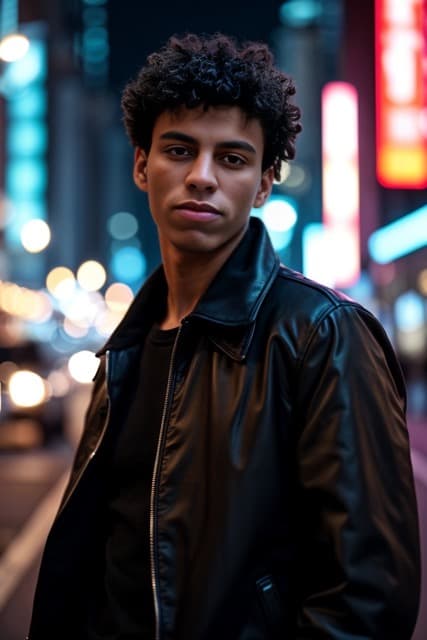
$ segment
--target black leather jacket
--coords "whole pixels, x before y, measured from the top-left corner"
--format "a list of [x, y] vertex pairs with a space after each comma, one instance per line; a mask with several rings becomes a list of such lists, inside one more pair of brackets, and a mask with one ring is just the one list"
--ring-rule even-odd
[[[404, 414], [405, 394], [401, 372], [386, 335], [376, 319], [360, 305], [279, 265], [263, 225], [255, 219], [241, 242], [191, 314], [182, 323], [174, 347], [152, 486], [151, 523], [152, 582], [157, 620], [157, 638], [164, 640], [259, 640], [263, 639], [409, 640], [416, 620], [419, 590], [419, 569], [417, 515]], [[30, 635], [31, 640], [84, 640], [85, 607], [89, 596], [91, 571], [96, 571], [102, 522], [98, 509], [107, 471], [103, 465], [103, 437], [112, 422], [120, 423], [118, 405], [148, 329], [164, 305], [166, 286], [161, 268], [145, 283], [124, 320], [102, 351], [83, 436], [63, 502], [48, 539], [39, 576]]]

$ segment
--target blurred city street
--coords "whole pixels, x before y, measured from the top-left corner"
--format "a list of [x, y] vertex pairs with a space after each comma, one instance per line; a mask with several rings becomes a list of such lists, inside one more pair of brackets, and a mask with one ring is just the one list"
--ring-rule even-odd
[[[28, 629], [34, 589], [41, 552], [50, 524], [54, 517], [67, 477], [72, 455], [72, 447], [68, 444], [58, 442], [50, 447], [18, 451], [0, 451], [0, 640], [24, 640]], [[418, 622], [412, 640], [425, 640], [427, 632], [427, 430], [427, 422], [411, 421], [410, 428], [413, 462], [419, 508], [423, 563], [424, 587]]]

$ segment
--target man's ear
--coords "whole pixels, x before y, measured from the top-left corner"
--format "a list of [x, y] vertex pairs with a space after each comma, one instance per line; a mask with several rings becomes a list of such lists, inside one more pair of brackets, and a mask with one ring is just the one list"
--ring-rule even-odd
[[145, 151], [137, 146], [134, 153], [134, 159], [133, 178], [135, 183], [137, 187], [143, 191], [147, 191], [147, 155]]
[[256, 208], [263, 206], [265, 202], [271, 193], [274, 179], [274, 167], [270, 167], [263, 172], [260, 183], [254, 202], [253, 206]]

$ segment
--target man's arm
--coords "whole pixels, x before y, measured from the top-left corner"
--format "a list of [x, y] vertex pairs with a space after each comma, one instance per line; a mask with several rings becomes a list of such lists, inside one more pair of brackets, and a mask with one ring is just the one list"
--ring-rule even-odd
[[301, 422], [298, 444], [298, 467], [301, 492], [298, 501], [300, 570], [299, 589], [301, 606], [299, 614], [297, 640], [329, 639], [344, 640], [410, 640], [418, 610], [420, 576], [417, 513], [405, 418], [405, 391], [401, 372], [390, 344], [382, 328], [369, 312], [349, 303], [337, 308], [324, 317], [315, 328], [301, 361], [298, 404]]

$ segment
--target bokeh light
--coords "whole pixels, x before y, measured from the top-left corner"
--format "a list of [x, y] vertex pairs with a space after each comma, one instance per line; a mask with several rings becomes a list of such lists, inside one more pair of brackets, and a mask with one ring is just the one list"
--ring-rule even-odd
[[289, 167], [290, 167], [289, 174], [286, 180], [286, 188], [291, 189], [296, 192], [301, 191], [305, 188], [309, 186], [310, 182], [310, 178], [309, 173], [307, 167], [300, 165], [296, 163], [292, 163]]
[[42, 291], [35, 291], [21, 287], [13, 297], [10, 312], [19, 317], [27, 321], [40, 323], [45, 322], [52, 316], [53, 310], [52, 304], [50, 299], [46, 293]]
[[72, 355], [68, 362], [68, 369], [73, 379], [80, 383], [91, 383], [99, 365], [99, 360], [94, 353], [88, 350], [82, 350]]
[[72, 338], [79, 339], [87, 335], [88, 331], [87, 327], [79, 325], [75, 323], [69, 318], [64, 318], [63, 324], [63, 328], [66, 334]]
[[418, 285], [419, 289], [422, 294], [422, 295], [427, 296], [427, 269], [424, 269], [419, 273], [418, 278]]
[[413, 331], [422, 327], [424, 323], [425, 315], [425, 306], [422, 297], [414, 291], [408, 291], [396, 298], [395, 305], [395, 319], [398, 329], [402, 331]]
[[33, 407], [42, 403], [46, 398], [46, 387], [42, 378], [37, 374], [28, 370], [22, 370], [14, 373], [11, 375], [8, 386], [10, 397], [15, 405], [21, 407]]
[[409, 290], [396, 298], [394, 306], [394, 312], [396, 328], [396, 339], [397, 345], [401, 353], [414, 358], [423, 357], [426, 351], [427, 343], [427, 334], [425, 331], [426, 309], [425, 302], [422, 296], [413, 290]]
[[97, 317], [95, 323], [95, 328], [98, 334], [102, 337], [107, 337], [111, 335], [118, 325], [122, 319], [125, 313], [115, 312], [110, 310], [106, 310]]
[[271, 196], [263, 207], [252, 209], [251, 215], [259, 218], [263, 221], [267, 228], [274, 248], [278, 251], [284, 250], [289, 244], [291, 240], [297, 219], [297, 212], [295, 206], [291, 200], [282, 196]]
[[51, 270], [47, 276], [46, 281], [46, 286], [48, 290], [53, 296], [59, 300], [67, 299], [74, 292], [76, 285], [76, 281], [73, 272], [67, 267], [60, 266]]
[[39, 322], [46, 320], [52, 314], [52, 307], [49, 298], [42, 292], [34, 291], [10, 282], [0, 282], [0, 308], [9, 314], [27, 320]]
[[118, 212], [110, 217], [108, 224], [108, 229], [111, 236], [117, 240], [125, 240], [134, 236], [138, 230], [138, 222], [136, 218], [133, 214], [126, 212]]
[[105, 293], [105, 303], [110, 310], [117, 313], [125, 313], [133, 300], [134, 295], [130, 287], [122, 283], [114, 283], [109, 286]]
[[8, 125], [7, 148], [9, 154], [17, 156], [31, 156], [46, 153], [48, 141], [47, 130], [47, 126], [43, 123], [35, 119], [17, 119]]
[[30, 253], [37, 253], [43, 251], [48, 245], [51, 238], [51, 234], [49, 226], [44, 220], [38, 219], [32, 219], [23, 225], [20, 235], [23, 247]]
[[31, 304], [28, 309], [26, 317], [33, 322], [43, 323], [49, 320], [52, 316], [53, 312], [53, 308], [51, 300], [45, 291], [36, 291], [32, 293]]
[[6, 169], [6, 180], [8, 191], [14, 198], [19, 194], [19, 199], [37, 197], [44, 193], [47, 187], [47, 170], [45, 165], [39, 161], [37, 157], [31, 156], [22, 158], [16, 156], [9, 160]]
[[59, 370], [53, 370], [48, 376], [47, 380], [50, 386], [52, 396], [57, 397], [63, 397], [69, 392], [70, 388], [70, 382], [67, 376], [63, 371]]
[[130, 246], [126, 246], [117, 250], [113, 255], [111, 262], [111, 269], [114, 275], [117, 279], [126, 283], [134, 283], [142, 279], [145, 273], [146, 267], [146, 261], [144, 255], [137, 247]]
[[106, 280], [106, 272], [102, 264], [94, 260], [89, 260], [83, 263], [82, 263], [77, 272], [77, 279], [81, 288], [87, 291], [97, 291], [103, 286]]
[[3, 76], [5, 91], [11, 95], [17, 91], [27, 87], [35, 81], [44, 79], [47, 73], [47, 69], [46, 58], [47, 54], [45, 44], [41, 41], [32, 39], [27, 54], [13, 62], [5, 68]]
[[270, 198], [263, 208], [262, 217], [268, 229], [272, 231], [285, 232], [291, 229], [295, 224], [297, 220], [297, 215], [295, 207], [292, 203], [287, 200], [282, 198]]
[[99, 313], [104, 307], [104, 303], [102, 295], [98, 292], [88, 292], [81, 289], [76, 289], [70, 296], [63, 300], [61, 300], [59, 305], [61, 310], [70, 321], [77, 326], [83, 328], [87, 328], [91, 326]]
[[307, 27], [318, 19], [322, 13], [322, 5], [320, 0], [288, 0], [282, 4], [279, 10], [279, 15], [282, 23], [286, 26], [297, 28]]
[[28, 119], [38, 119], [38, 124], [45, 118], [47, 110], [47, 98], [46, 93], [41, 86], [36, 83], [32, 83], [28, 87], [22, 88], [18, 94], [10, 95], [8, 102], [9, 110], [12, 121], [16, 121], [20, 119], [23, 122]]
[[14, 62], [24, 57], [29, 48], [29, 41], [27, 37], [21, 34], [14, 33], [3, 38], [0, 43], [0, 59], [6, 62]]

